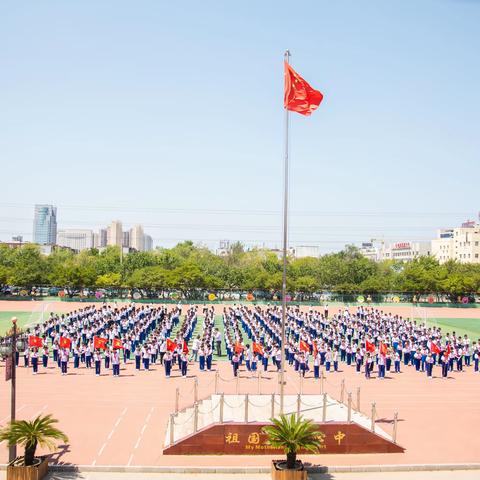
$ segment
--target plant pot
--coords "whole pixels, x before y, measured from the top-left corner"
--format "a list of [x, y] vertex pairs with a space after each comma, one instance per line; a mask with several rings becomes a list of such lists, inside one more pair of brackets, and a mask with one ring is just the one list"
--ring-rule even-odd
[[291, 469], [281, 468], [287, 463], [284, 461], [272, 460], [271, 475], [272, 480], [307, 480], [307, 472], [304, 467], [301, 461], [296, 461], [297, 468]]
[[23, 457], [18, 457], [7, 465], [7, 480], [41, 480], [46, 474], [48, 470], [48, 456], [43, 456], [34, 458], [35, 465], [30, 466], [23, 466]]

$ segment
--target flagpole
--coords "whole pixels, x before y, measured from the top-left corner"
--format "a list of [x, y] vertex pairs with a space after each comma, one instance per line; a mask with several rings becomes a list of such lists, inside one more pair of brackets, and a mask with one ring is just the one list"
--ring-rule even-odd
[[[288, 223], [288, 197], [289, 175], [289, 110], [285, 107], [285, 129], [284, 174], [284, 186], [283, 209], [283, 260], [282, 283], [282, 307], [281, 330], [281, 358], [280, 381], [280, 414], [284, 414], [285, 364], [285, 356], [286, 340], [285, 335], [286, 313], [286, 298], [287, 288], [286, 284], [287, 262]], [[285, 62], [289, 63], [290, 53], [287, 49], [284, 55]]]

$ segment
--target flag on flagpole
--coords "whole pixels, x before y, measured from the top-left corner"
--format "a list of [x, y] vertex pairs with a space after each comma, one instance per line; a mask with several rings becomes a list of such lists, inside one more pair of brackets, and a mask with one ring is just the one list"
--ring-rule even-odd
[[365, 348], [367, 352], [371, 352], [371, 353], [375, 352], [375, 345], [367, 340], [365, 342]]
[[176, 350], [177, 346], [175, 342], [174, 342], [168, 338], [167, 338], [166, 342], [166, 346], [167, 350], [172, 352]]
[[106, 338], [98, 337], [95, 336], [94, 339], [94, 349], [107, 349], [107, 340]]
[[28, 343], [29, 347], [42, 347], [43, 345], [43, 341], [41, 337], [31, 335], [31, 336], [28, 337]]
[[189, 352], [189, 348], [187, 343], [184, 339], [183, 346], [183, 353], [188, 354]]
[[114, 338], [112, 343], [113, 349], [122, 349], [124, 348], [121, 339]]
[[293, 111], [308, 116], [315, 110], [316, 110], [323, 99], [323, 94], [319, 91], [314, 89], [291, 67], [287, 61], [284, 62], [285, 73], [284, 96], [284, 107], [288, 110]]
[[236, 342], [234, 348], [235, 353], [237, 354], [241, 354], [243, 352], [244, 348], [244, 347], [241, 343], [237, 342]]
[[384, 356], [386, 356], [388, 352], [388, 350], [387, 345], [382, 342], [380, 345], [380, 354]]
[[431, 352], [434, 354], [440, 354], [441, 352], [440, 348], [433, 342], [431, 342]]
[[302, 351], [309, 353], [310, 351], [310, 347], [306, 341], [301, 340], [299, 344], [299, 350]]
[[71, 340], [68, 338], [64, 337], [60, 337], [59, 340], [59, 347], [64, 348], [70, 348], [71, 346]]
[[252, 346], [253, 348], [253, 352], [259, 354], [263, 356], [264, 354], [264, 350], [263, 346], [255, 342], [254, 341]]

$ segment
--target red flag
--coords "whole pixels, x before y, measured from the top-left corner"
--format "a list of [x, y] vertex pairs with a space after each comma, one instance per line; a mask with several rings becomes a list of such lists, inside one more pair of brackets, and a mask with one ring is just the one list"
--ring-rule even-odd
[[440, 348], [433, 342], [431, 342], [431, 352], [434, 354], [440, 354], [441, 352]]
[[124, 348], [121, 339], [114, 338], [112, 343], [113, 349], [122, 349]]
[[31, 335], [33, 336], [29, 336], [28, 341], [29, 348], [30, 347], [42, 347], [43, 345], [43, 341], [41, 337], [35, 336]]
[[316, 357], [318, 353], [318, 349], [316, 341], [313, 345], [313, 355]]
[[449, 343], [446, 350], [447, 355], [450, 355], [451, 351], [451, 346]]
[[306, 341], [301, 340], [299, 344], [299, 350], [302, 351], [309, 353], [310, 352], [310, 348], [308, 344], [308, 343], [304, 342]]
[[254, 342], [253, 343], [253, 352], [259, 354], [263, 356], [264, 354], [264, 350], [263, 346]]
[[310, 115], [319, 105], [323, 99], [323, 94], [320, 92], [314, 89], [285, 61], [284, 63], [285, 69], [284, 107], [290, 111], [294, 111], [303, 115]]
[[107, 340], [106, 338], [98, 337], [95, 336], [94, 339], [94, 348], [97, 349], [107, 349]]
[[365, 342], [365, 347], [367, 352], [375, 352], [375, 345], [367, 340]]
[[186, 341], [184, 341], [183, 344], [183, 353], [184, 353], [188, 354], [189, 352], [189, 350], [188, 345]]
[[65, 337], [60, 337], [59, 342], [59, 347], [64, 348], [70, 348], [71, 346], [71, 340]]
[[388, 352], [388, 350], [387, 345], [382, 342], [380, 345], [380, 354], [386, 356]]
[[166, 344], [167, 350], [172, 352], [176, 350], [177, 346], [175, 342], [174, 342], [168, 338], [167, 337]]
[[237, 354], [241, 354], [243, 352], [244, 348], [244, 346], [240, 344], [242, 343], [236, 342], [234, 348], [235, 353]]

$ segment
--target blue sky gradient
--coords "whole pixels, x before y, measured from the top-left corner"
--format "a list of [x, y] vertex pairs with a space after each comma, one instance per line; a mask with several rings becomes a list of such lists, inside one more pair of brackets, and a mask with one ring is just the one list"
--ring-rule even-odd
[[340, 249], [343, 244], [382, 237], [397, 240], [431, 239], [438, 227], [456, 225], [479, 211], [480, 96], [480, 2], [471, 0], [323, 1], [288, 2], [154, 1], [5, 1], [0, 4], [0, 155], [1, 161], [0, 240], [20, 232], [31, 239], [33, 203], [52, 203], [58, 206], [60, 228], [96, 228], [118, 217], [128, 226], [142, 222], [157, 244], [168, 246], [188, 238], [214, 246], [223, 238], [273, 246], [281, 244], [282, 155], [283, 143], [283, 52], [287, 47], [292, 53], [292, 64], [307, 81], [324, 93], [325, 100], [310, 119], [294, 114], [291, 120], [291, 244], [320, 244], [324, 251]]

